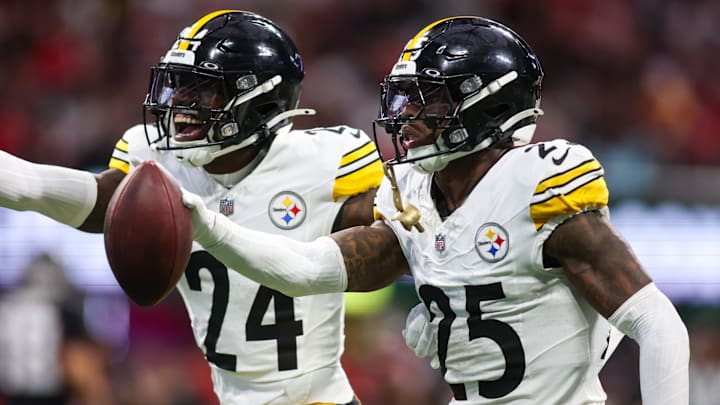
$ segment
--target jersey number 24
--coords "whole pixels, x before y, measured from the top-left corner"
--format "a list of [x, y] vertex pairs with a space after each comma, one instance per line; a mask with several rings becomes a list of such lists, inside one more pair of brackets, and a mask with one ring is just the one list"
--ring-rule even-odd
[[[293, 299], [275, 290], [260, 286], [252, 304], [246, 324], [246, 337], [248, 341], [277, 340], [278, 356], [278, 369], [281, 371], [297, 369], [297, 348], [296, 337], [303, 334], [302, 320], [295, 320]], [[227, 267], [205, 251], [197, 251], [192, 254], [185, 273], [190, 289], [196, 291], [201, 291], [201, 281], [199, 275], [201, 268], [209, 271], [213, 280], [214, 288], [212, 294], [212, 303], [206, 336], [204, 342], [207, 360], [221, 368], [232, 371], [236, 371], [236, 356], [232, 354], [218, 353], [216, 349], [229, 301], [229, 280]], [[274, 302], [275, 324], [262, 324], [263, 317], [270, 308], [270, 302]]]

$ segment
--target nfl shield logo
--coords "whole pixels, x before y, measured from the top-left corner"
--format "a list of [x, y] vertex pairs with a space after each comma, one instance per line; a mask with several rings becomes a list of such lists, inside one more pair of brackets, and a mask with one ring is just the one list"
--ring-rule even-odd
[[230, 199], [221, 199], [219, 203], [219, 212], [224, 215], [227, 216], [232, 215], [234, 211], [234, 201]]
[[435, 249], [440, 252], [444, 251], [446, 246], [445, 241], [445, 235], [441, 234], [436, 234], [435, 237]]

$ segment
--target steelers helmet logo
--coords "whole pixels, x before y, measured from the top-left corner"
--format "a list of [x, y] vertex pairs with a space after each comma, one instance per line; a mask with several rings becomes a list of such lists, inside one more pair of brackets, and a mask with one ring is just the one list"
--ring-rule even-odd
[[274, 196], [271, 200], [268, 209], [269, 218], [274, 225], [281, 229], [286, 230], [294, 229], [302, 224], [306, 217], [307, 208], [305, 202], [298, 194], [291, 191], [282, 191]]
[[481, 258], [486, 262], [493, 263], [500, 261], [507, 255], [509, 248], [509, 236], [507, 232], [503, 227], [496, 223], [484, 223], [478, 230], [475, 237], [475, 247]]

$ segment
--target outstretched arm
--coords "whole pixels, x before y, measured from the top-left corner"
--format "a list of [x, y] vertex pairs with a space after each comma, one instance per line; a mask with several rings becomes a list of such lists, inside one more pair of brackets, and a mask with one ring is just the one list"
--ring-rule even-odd
[[105, 210], [112, 194], [124, 176], [119, 170], [111, 169], [96, 176], [88, 172], [57, 166], [32, 163], [0, 150], [0, 206], [20, 211], [35, 211], [64, 224], [89, 232], [102, 232]]
[[183, 201], [193, 212], [193, 238], [215, 257], [230, 268], [259, 283], [290, 296], [297, 296], [348, 291], [367, 291], [381, 288], [389, 284], [406, 271], [407, 265], [394, 234], [387, 226], [379, 222], [371, 226], [360, 226], [347, 229], [328, 237], [322, 237], [310, 242], [303, 242], [282, 236], [255, 231], [236, 224], [226, 217], [208, 210], [200, 197], [183, 190]]
[[355, 227], [330, 235], [339, 247], [342, 254], [344, 266], [347, 273], [347, 291], [359, 292], [376, 290], [390, 284], [403, 274], [409, 272], [408, 264], [394, 232], [384, 222], [378, 221], [369, 227]]
[[97, 233], [102, 233], [104, 224], [105, 214], [110, 200], [121, 181], [124, 179], [125, 175], [122, 171], [115, 169], [109, 169], [95, 175], [97, 186], [97, 196], [95, 204], [91, 212], [83, 223], [78, 229], [88, 232]]
[[559, 225], [544, 244], [544, 254], [556, 260], [562, 265], [569, 279], [595, 308], [603, 316], [624, 333], [635, 340], [640, 348], [640, 375], [643, 403], [654, 404], [688, 404], [688, 377], [689, 347], [687, 330], [673, 305], [655, 286], [643, 270], [629, 247], [616, 232], [608, 220], [597, 212], [588, 212], [574, 217]]
[[[343, 257], [348, 279], [347, 291], [359, 292], [376, 290], [390, 284], [405, 272], [409, 272], [406, 261], [400, 248], [395, 235], [390, 228], [380, 221], [375, 222], [373, 213], [374, 199], [378, 189], [372, 188], [360, 194], [350, 197], [344, 204], [333, 227], [333, 238], [340, 248]], [[391, 271], [378, 271], [378, 269], [394, 269]], [[353, 229], [346, 231], [341, 231], [349, 228]], [[372, 225], [371, 227], [362, 225]]]
[[[390, 228], [380, 221], [375, 222], [373, 213], [374, 199], [378, 189], [372, 188], [365, 192], [351, 197], [344, 204], [333, 228], [333, 238], [340, 248], [348, 276], [348, 284], [347, 291], [359, 292], [376, 290], [388, 285], [408, 270], [406, 261], [400, 248], [395, 235]], [[337, 231], [354, 227], [352, 230], [342, 232]], [[394, 269], [391, 271], [378, 271], [378, 269]], [[372, 225], [370, 228], [362, 225]]]

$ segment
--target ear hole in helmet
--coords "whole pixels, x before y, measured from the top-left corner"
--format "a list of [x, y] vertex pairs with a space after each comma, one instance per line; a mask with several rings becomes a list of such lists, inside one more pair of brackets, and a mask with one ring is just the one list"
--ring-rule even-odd
[[485, 113], [492, 117], [496, 118], [502, 116], [505, 112], [509, 111], [510, 107], [508, 104], [499, 104], [501, 105], [497, 105], [491, 106], [485, 109]]
[[266, 103], [256, 106], [255, 110], [262, 116], [266, 116], [271, 113], [278, 109], [278, 103], [274, 102], [268, 102], [270, 103]]

